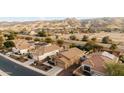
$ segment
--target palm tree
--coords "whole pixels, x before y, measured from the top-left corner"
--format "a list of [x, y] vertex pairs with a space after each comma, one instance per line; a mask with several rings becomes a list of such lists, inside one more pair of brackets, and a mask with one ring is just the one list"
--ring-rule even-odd
[[120, 55], [119, 57], [120, 61], [122, 61], [124, 64], [124, 55]]
[[117, 63], [113, 62], [109, 62], [105, 63], [105, 68], [108, 74], [108, 75], [113, 76], [124, 76], [124, 64]]

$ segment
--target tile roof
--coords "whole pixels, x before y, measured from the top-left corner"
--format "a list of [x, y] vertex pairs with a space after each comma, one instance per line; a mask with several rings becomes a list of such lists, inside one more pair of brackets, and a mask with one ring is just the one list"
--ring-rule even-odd
[[84, 56], [82, 55], [84, 55], [84, 51], [81, 50], [77, 48], [72, 48], [66, 51], [61, 53], [61, 55], [65, 56], [66, 58], [71, 59], [80, 55]]
[[93, 70], [94, 70], [105, 73], [106, 72], [104, 66], [105, 62], [108, 62], [113, 60], [115, 60], [110, 58], [106, 56], [105, 56], [100, 53], [95, 53], [91, 54], [89, 58], [81, 64], [84, 64], [91, 65]]
[[34, 54], [33, 55], [39, 56], [44, 54], [47, 53], [57, 50], [60, 50], [60, 47], [56, 45], [51, 45], [47, 46], [42, 46], [38, 47], [34, 50], [30, 51]]
[[30, 45], [26, 40], [22, 39], [17, 39], [12, 41], [15, 43], [15, 47], [21, 50], [24, 49], [29, 49]]
[[58, 58], [58, 59], [67, 64], [72, 64], [76, 62], [79, 62], [77, 61], [81, 58], [80, 57], [84, 55], [84, 51], [81, 50], [77, 48], [72, 48], [68, 50], [61, 53], [60, 54]]

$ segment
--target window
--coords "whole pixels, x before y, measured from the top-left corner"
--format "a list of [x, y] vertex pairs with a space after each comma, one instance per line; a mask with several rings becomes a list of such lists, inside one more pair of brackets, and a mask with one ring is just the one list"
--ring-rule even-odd
[[89, 76], [91, 76], [91, 67], [88, 65], [83, 65], [82, 68], [83, 74]]
[[86, 65], [84, 65], [84, 71], [86, 71], [90, 72], [91, 70], [90, 66]]

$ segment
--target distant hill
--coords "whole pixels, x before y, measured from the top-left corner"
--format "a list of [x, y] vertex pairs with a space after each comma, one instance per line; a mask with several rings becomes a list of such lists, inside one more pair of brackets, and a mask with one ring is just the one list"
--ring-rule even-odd
[[87, 28], [87, 30], [91, 31], [89, 32], [100, 31], [123, 31], [124, 33], [124, 18], [122, 17], [114, 17], [112, 18], [106, 17], [102, 18], [98, 18], [86, 19], [79, 19], [81, 20], [74, 18], [68, 18], [60, 20], [48, 20], [44, 21], [46, 20], [33, 21], [17, 22], [0, 22], [0, 30], [8, 30], [19, 31], [17, 32], [24, 30], [22, 29], [27, 29], [24, 31], [29, 31], [39, 28], [66, 28], [70, 27], [71, 29], [71, 27], [76, 28]]
[[109, 31], [110, 30], [115, 31], [116, 30], [117, 31], [124, 30], [124, 18], [122, 17], [114, 17], [112, 18], [107, 17], [103, 18], [98, 18], [85, 20], [81, 20], [81, 23], [83, 27], [88, 27], [92, 29], [99, 30], [108, 30]]

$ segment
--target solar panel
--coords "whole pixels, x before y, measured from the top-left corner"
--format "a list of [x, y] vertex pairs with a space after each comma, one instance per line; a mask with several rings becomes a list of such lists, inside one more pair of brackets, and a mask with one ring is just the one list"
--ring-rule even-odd
[[114, 59], [115, 57], [115, 56], [109, 53], [104, 51], [102, 54], [102, 55], [111, 59]]

